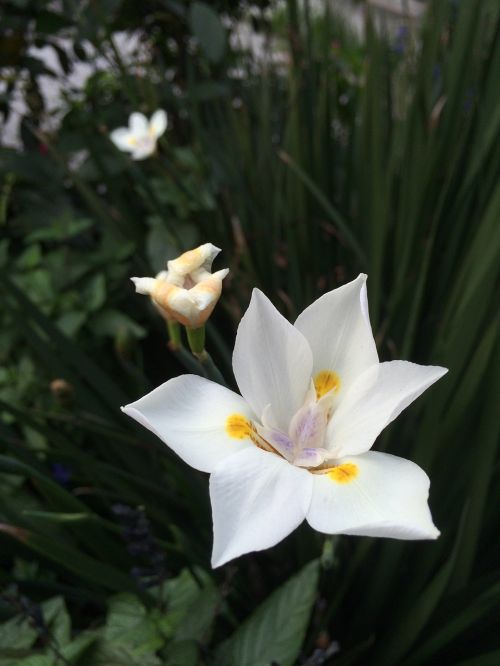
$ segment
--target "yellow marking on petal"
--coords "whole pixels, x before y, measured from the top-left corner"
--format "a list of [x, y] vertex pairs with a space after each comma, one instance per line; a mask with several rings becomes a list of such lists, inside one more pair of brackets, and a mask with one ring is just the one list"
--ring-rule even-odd
[[329, 478], [335, 482], [343, 484], [348, 483], [355, 479], [358, 475], [359, 471], [357, 466], [353, 463], [345, 463], [338, 466], [331, 468], [327, 473]]
[[314, 383], [316, 390], [317, 399], [319, 399], [331, 391], [336, 393], [340, 390], [341, 382], [339, 375], [333, 371], [325, 370], [319, 372], [314, 378]]
[[277, 451], [263, 438], [258, 433], [254, 425], [244, 416], [242, 414], [234, 413], [227, 418], [225, 428], [228, 435], [233, 438], [241, 440], [248, 438], [259, 448], [266, 451], [275, 453], [279, 455]]
[[252, 424], [241, 414], [236, 413], [229, 416], [226, 421], [226, 432], [231, 437], [237, 439], [253, 438], [254, 434], [254, 430]]
[[127, 138], [127, 143], [132, 146], [135, 146], [137, 143], [137, 139], [133, 136], [131, 136]]

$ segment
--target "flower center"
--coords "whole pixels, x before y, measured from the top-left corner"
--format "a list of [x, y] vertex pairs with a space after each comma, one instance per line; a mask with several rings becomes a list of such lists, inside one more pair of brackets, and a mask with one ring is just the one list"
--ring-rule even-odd
[[[286, 433], [275, 427], [272, 415], [272, 405], [267, 406], [262, 415], [261, 423], [253, 423], [241, 414], [231, 414], [226, 421], [226, 431], [229, 436], [236, 439], [250, 438], [254, 444], [263, 449], [277, 454], [296, 466], [307, 468], [321, 468], [321, 471], [331, 468], [324, 462], [331, 457], [329, 452], [324, 446], [325, 435], [328, 422], [331, 416], [335, 394], [339, 391], [341, 383], [339, 374], [326, 369], [315, 376], [305, 397], [304, 403], [291, 420]], [[335, 479], [339, 482], [347, 481], [354, 475], [347, 468], [342, 472], [337, 471]]]
[[151, 136], [147, 135], [136, 137], [138, 136], [131, 136], [128, 140], [131, 146], [140, 149], [148, 149], [151, 147], [154, 140]]

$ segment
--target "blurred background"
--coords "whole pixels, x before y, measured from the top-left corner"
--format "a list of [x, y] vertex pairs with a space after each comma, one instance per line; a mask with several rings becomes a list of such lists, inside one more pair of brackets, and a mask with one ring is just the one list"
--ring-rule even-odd
[[[500, 5], [497, 0], [236, 1], [118, 0], [3, 0], [0, 9], [0, 546], [0, 666], [153, 666], [390, 665], [450, 664], [492, 666], [500, 663], [500, 564], [498, 459], [500, 375], [498, 292], [500, 259]], [[231, 355], [236, 328], [254, 287], [260, 287], [289, 320], [323, 293], [366, 271], [371, 317], [382, 361], [398, 358], [450, 367], [450, 373], [383, 433], [374, 447], [417, 461], [431, 476], [430, 508], [442, 535], [435, 543], [409, 543], [350, 537], [324, 537], [304, 525], [271, 551], [247, 555], [216, 571], [209, 569], [212, 536], [207, 477], [187, 467], [160, 442], [120, 413], [119, 407], [193, 365], [189, 354], [169, 351], [165, 325], [145, 297], [135, 295], [130, 275], [153, 275], [181, 252], [207, 241], [223, 249], [215, 267], [232, 269], [207, 332], [207, 348], [232, 387]], [[169, 117], [156, 154], [140, 162], [116, 149], [108, 135], [136, 110], [149, 115], [161, 107]]]

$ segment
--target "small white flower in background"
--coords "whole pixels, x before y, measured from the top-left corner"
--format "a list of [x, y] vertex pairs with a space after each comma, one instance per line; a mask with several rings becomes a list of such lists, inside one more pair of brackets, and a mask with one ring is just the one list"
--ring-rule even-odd
[[211, 472], [210, 487], [214, 528], [213, 566], [218, 566], [242, 554], [268, 548], [278, 543], [304, 520], [323, 533], [377, 536], [404, 539], [434, 539], [439, 536], [428, 507], [429, 478], [421, 468], [406, 459], [370, 450], [379, 433], [417, 397], [448, 371], [444, 368], [399, 361], [379, 363], [368, 314], [365, 274], [321, 297], [299, 316], [294, 326], [284, 319], [260, 290], [254, 290], [250, 305], [239, 325], [233, 357], [234, 374], [242, 396], [198, 376], [184, 375], [171, 380], [122, 410], [156, 434], [186, 462], [200, 471]]
[[213, 261], [221, 250], [209, 242], [181, 255], [176, 259], [168, 261], [167, 266], [168, 270], [160, 273], [154, 278], [131, 278], [135, 285], [138, 293], [150, 295], [154, 304], [165, 319], [174, 320], [190, 328], [198, 328], [204, 324], [212, 312], [221, 295], [222, 281], [228, 273], [229, 269], [223, 269], [214, 273], [210, 272]]
[[128, 128], [123, 127], [113, 130], [110, 135], [111, 140], [117, 148], [125, 152], [130, 152], [133, 160], [141, 160], [147, 158], [155, 152], [158, 139], [165, 131], [167, 127], [167, 113], [160, 109], [155, 111], [149, 121], [146, 116], [139, 112], [135, 112], [130, 115]]

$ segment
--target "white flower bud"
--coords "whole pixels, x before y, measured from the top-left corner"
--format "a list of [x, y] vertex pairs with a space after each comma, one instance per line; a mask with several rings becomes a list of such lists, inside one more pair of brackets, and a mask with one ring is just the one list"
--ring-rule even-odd
[[221, 294], [222, 286], [222, 281], [228, 273], [230, 269], [222, 269], [212, 274], [210, 271], [212, 263], [220, 250], [209, 242], [181, 255], [177, 258], [168, 262], [168, 271], [161, 271], [156, 278], [132, 278], [138, 293], [150, 295], [154, 304], [165, 319], [174, 320], [190, 328], [197, 328], [203, 325], [210, 315]]

